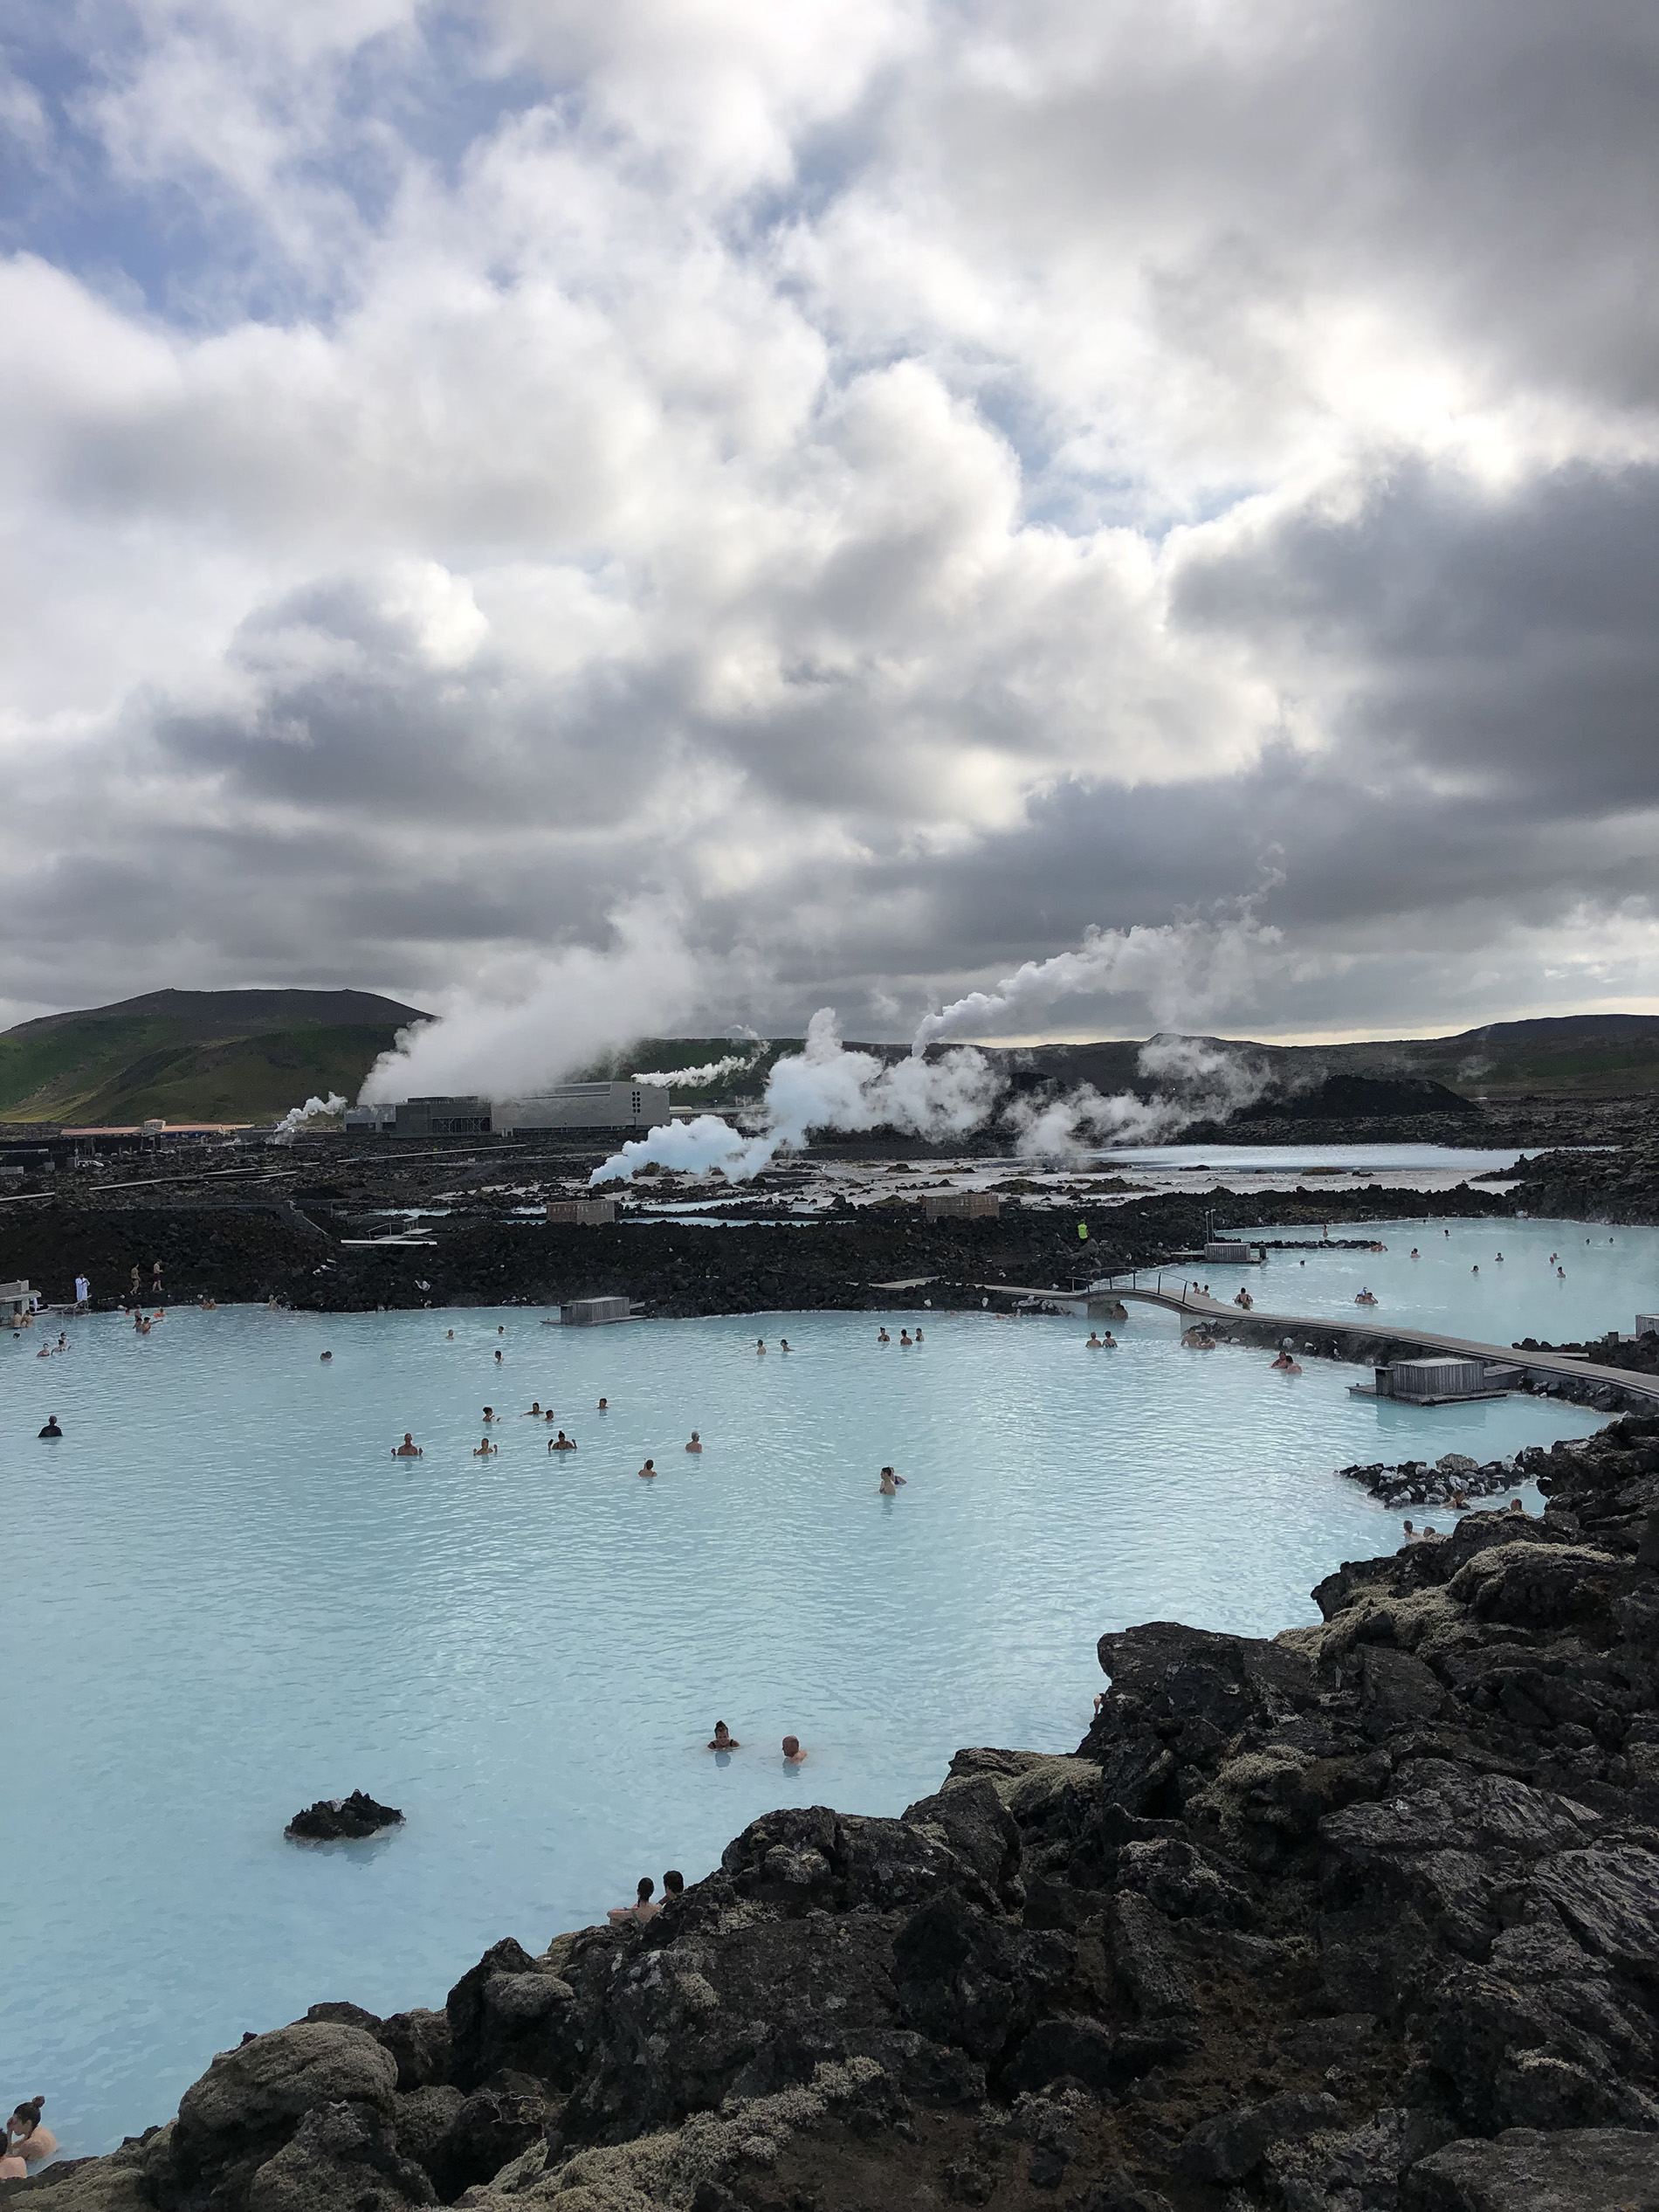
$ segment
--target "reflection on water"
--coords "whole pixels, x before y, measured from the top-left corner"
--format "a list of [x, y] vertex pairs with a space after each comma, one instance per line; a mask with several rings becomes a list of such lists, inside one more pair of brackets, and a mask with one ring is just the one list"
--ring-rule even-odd
[[[501, 1311], [306, 1316], [176, 1311], [147, 1340], [112, 1318], [72, 1324], [72, 1351], [46, 1361], [8, 1340], [0, 1403], [10, 1545], [1, 1629], [5, 2048], [72, 2156], [166, 2117], [212, 2052], [329, 1997], [386, 2009], [434, 2002], [493, 1940], [511, 1932], [533, 1951], [677, 1865], [696, 1879], [743, 1823], [779, 1801], [890, 1813], [935, 1788], [954, 1748], [974, 1741], [1070, 1749], [1088, 1725], [1100, 1632], [1153, 1616], [1260, 1633], [1311, 1616], [1307, 1589], [1336, 1563], [1391, 1541], [1394, 1523], [1332, 1469], [1353, 1459], [1467, 1451], [1482, 1458], [1595, 1424], [1575, 1409], [1519, 1401], [1430, 1410], [1350, 1399], [1353, 1368], [1318, 1365], [1288, 1384], [1255, 1352], [1182, 1353], [1170, 1317], [1137, 1313], [1116, 1353], [1087, 1352], [1076, 1323], [932, 1315], [923, 1347], [877, 1347], [878, 1314], [788, 1314], [791, 1357], [755, 1359], [755, 1317], [573, 1331]], [[405, 1811], [406, 1827], [346, 1848], [296, 1848], [281, 1831], [297, 1808], [360, 1786]], [[498, 1409], [498, 1456], [473, 1459], [485, 1402]], [[581, 1449], [550, 1457], [534, 1398]], [[718, 1716], [746, 1747], [719, 1758], [704, 1749]], [[897, 1499], [874, 1495], [884, 1461], [909, 1478]], [[777, 1747], [793, 1731], [809, 1763], [787, 1769]], [[61, 1416], [63, 1444], [34, 1441], [48, 1409]], [[405, 1428], [425, 1457], [392, 1458]]]

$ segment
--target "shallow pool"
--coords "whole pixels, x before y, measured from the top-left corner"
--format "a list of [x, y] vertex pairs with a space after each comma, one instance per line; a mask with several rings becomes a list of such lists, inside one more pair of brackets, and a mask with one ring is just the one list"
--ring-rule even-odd
[[[1507, 1347], [1526, 1335], [1555, 1343], [1633, 1331], [1637, 1313], [1652, 1313], [1659, 1304], [1659, 1229], [1601, 1228], [1570, 1221], [1508, 1219], [1449, 1223], [1423, 1218], [1373, 1224], [1332, 1223], [1334, 1238], [1375, 1235], [1387, 1251], [1270, 1251], [1267, 1264], [1236, 1270], [1200, 1264], [1164, 1271], [1176, 1281], [1188, 1272], [1208, 1282], [1214, 1293], [1229, 1299], [1243, 1285], [1263, 1310], [1373, 1321], [1380, 1328], [1411, 1325]], [[1277, 1228], [1252, 1232], [1266, 1238], [1318, 1238], [1319, 1230]], [[1364, 1287], [1376, 1295], [1375, 1308], [1355, 1309], [1354, 1296]]]
[[[214, 2050], [334, 1996], [385, 2009], [435, 2002], [491, 1940], [512, 1932], [533, 1950], [675, 1864], [695, 1879], [747, 1819], [792, 1797], [889, 1814], [936, 1786], [952, 1750], [969, 1741], [1070, 1749], [1087, 1726], [1101, 1631], [1154, 1616], [1260, 1633], [1313, 1616], [1307, 1589], [1337, 1562], [1390, 1544], [1395, 1522], [1332, 1470], [1355, 1458], [1497, 1453], [1596, 1425], [1579, 1409], [1521, 1399], [1435, 1411], [1351, 1399], [1352, 1368], [1320, 1364], [1287, 1382], [1256, 1352], [1183, 1353], [1169, 1317], [1143, 1311], [1115, 1354], [1087, 1352], [1076, 1323], [927, 1317], [922, 1347], [877, 1347], [878, 1316], [805, 1314], [567, 1330], [494, 1312], [321, 1316], [177, 1311], [147, 1340], [113, 1317], [72, 1325], [69, 1354], [38, 1361], [30, 1336], [0, 1345], [8, 1565], [3, 1613], [3, 2044], [16, 2094], [42, 2092], [67, 2154], [93, 2152], [167, 2114]], [[295, 1847], [280, 1832], [298, 1806], [360, 1786], [407, 1810], [407, 1827], [367, 1846]], [[580, 1439], [575, 1456], [549, 1457], [534, 1398]], [[505, 1414], [495, 1457], [474, 1458], [485, 1401]], [[719, 1717], [745, 1746], [722, 1763], [701, 1748]], [[874, 1494], [884, 1459], [908, 1478], [896, 1500]], [[803, 1771], [781, 1766], [786, 1730], [810, 1748]], [[390, 1457], [405, 1428], [425, 1447], [413, 1464]], [[35, 1441], [52, 1409], [66, 1440]]]
[[1468, 1176], [1505, 1172], [1522, 1156], [1522, 1148], [1470, 1148], [1424, 1143], [1370, 1144], [1309, 1142], [1270, 1144], [1230, 1143], [1112, 1147], [1098, 1154], [1102, 1161], [1176, 1171], [1209, 1169], [1222, 1175], [1242, 1174], [1278, 1175], [1318, 1168], [1355, 1175], [1367, 1170], [1392, 1174], [1408, 1170], [1447, 1170]]

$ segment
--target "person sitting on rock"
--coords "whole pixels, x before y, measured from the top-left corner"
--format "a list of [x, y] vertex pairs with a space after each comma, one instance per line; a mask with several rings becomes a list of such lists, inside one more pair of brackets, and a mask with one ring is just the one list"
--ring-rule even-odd
[[719, 1752], [729, 1752], [740, 1747], [740, 1741], [731, 1735], [727, 1724], [722, 1720], [717, 1720], [714, 1726], [714, 1733], [706, 1747], [712, 1751]]
[[701, 1454], [703, 1448], [700, 1442], [699, 1432], [693, 1430], [690, 1439], [685, 1447], [685, 1452]]
[[791, 1767], [797, 1767], [805, 1762], [808, 1755], [800, 1744], [798, 1738], [792, 1734], [784, 1736], [781, 1742], [782, 1757], [785, 1764]]
[[905, 1485], [906, 1478], [897, 1476], [892, 1466], [887, 1465], [881, 1468], [878, 1481], [878, 1494], [887, 1497], [896, 1496], [897, 1488]]
[[638, 1472], [640, 1478], [656, 1479], [658, 1471], [655, 1469], [653, 1458], [647, 1457]]
[[655, 1885], [651, 1878], [643, 1877], [639, 1879], [636, 1901], [632, 1905], [609, 1909], [607, 1918], [613, 1926], [632, 1921], [644, 1926], [656, 1918], [663, 1908], [652, 1901]]
[[414, 1444], [411, 1432], [405, 1432], [402, 1444], [395, 1449], [392, 1456], [403, 1457], [410, 1457], [423, 1456], [421, 1449]]
[[478, 1457], [487, 1457], [499, 1452], [499, 1449], [486, 1436], [481, 1439], [479, 1447], [476, 1448], [472, 1456]]
[[549, 1441], [547, 1447], [549, 1452], [575, 1451], [578, 1447], [575, 1440], [568, 1438], [561, 1428], [557, 1433], [554, 1439]]
[[663, 1881], [664, 1906], [684, 1895], [685, 1885], [683, 1875], [678, 1870], [670, 1869], [665, 1871]]
[[55, 1413], [49, 1414], [47, 1423], [38, 1432], [39, 1439], [58, 1440], [62, 1438], [64, 1432], [59, 1425]]

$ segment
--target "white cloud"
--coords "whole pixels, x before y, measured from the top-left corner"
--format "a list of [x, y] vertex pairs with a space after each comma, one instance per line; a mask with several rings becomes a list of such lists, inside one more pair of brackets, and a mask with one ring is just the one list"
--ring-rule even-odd
[[[1086, 925], [1147, 945], [1251, 883], [1269, 846], [1286, 846], [1276, 957], [1215, 978], [1214, 1018], [1333, 1026], [1366, 932], [1490, 944], [1490, 995], [1548, 1003], [1594, 981], [1548, 944], [1638, 928], [1655, 845], [1640, 761], [1654, 613], [1641, 592], [1659, 346], [1642, 188], [1657, 157], [1624, 85], [1651, 41], [1641, 12], [1285, 4], [926, 7], [905, 0], [499, 4], [454, 17], [403, 0], [265, 9], [251, 0], [136, 0], [118, 37], [79, 53], [75, 112], [114, 184], [72, 161], [48, 100], [16, 94], [40, 165], [26, 246], [0, 270], [0, 401], [12, 426], [9, 857], [33, 922], [8, 934], [0, 985], [21, 1002], [162, 982], [344, 975], [421, 997], [609, 934], [609, 916], [655, 899], [679, 917], [685, 989], [718, 977], [733, 1016], [796, 1024], [830, 991], [882, 1030], [1076, 944]], [[1158, 1018], [1158, 984], [1126, 963], [1112, 1019]], [[1463, 987], [1415, 968], [1427, 1024]], [[1491, 613], [1505, 599], [1537, 610], [1518, 651]], [[1408, 789], [1441, 812], [1445, 837], [1396, 803]], [[1596, 772], [1551, 782], [1565, 748]]]

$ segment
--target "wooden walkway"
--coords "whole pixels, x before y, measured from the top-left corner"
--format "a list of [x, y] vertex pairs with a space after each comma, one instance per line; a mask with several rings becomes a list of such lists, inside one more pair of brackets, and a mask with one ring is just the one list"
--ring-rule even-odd
[[1100, 1282], [1085, 1291], [1048, 1289], [999, 1283], [980, 1285], [983, 1290], [1072, 1307], [1084, 1317], [1089, 1301], [1109, 1296], [1154, 1305], [1185, 1318], [1233, 1323], [1241, 1320], [1299, 1337], [1384, 1336], [1429, 1351], [1478, 1358], [1489, 1363], [1523, 1369], [1528, 1380], [1570, 1379], [1601, 1383], [1659, 1402], [1659, 1379], [1563, 1353], [1521, 1350], [1382, 1320], [1380, 1308], [1364, 1308], [1354, 1320], [1276, 1313], [1256, 1305], [1248, 1311], [1209, 1296], [1186, 1282], [1178, 1289], [1147, 1289]]

